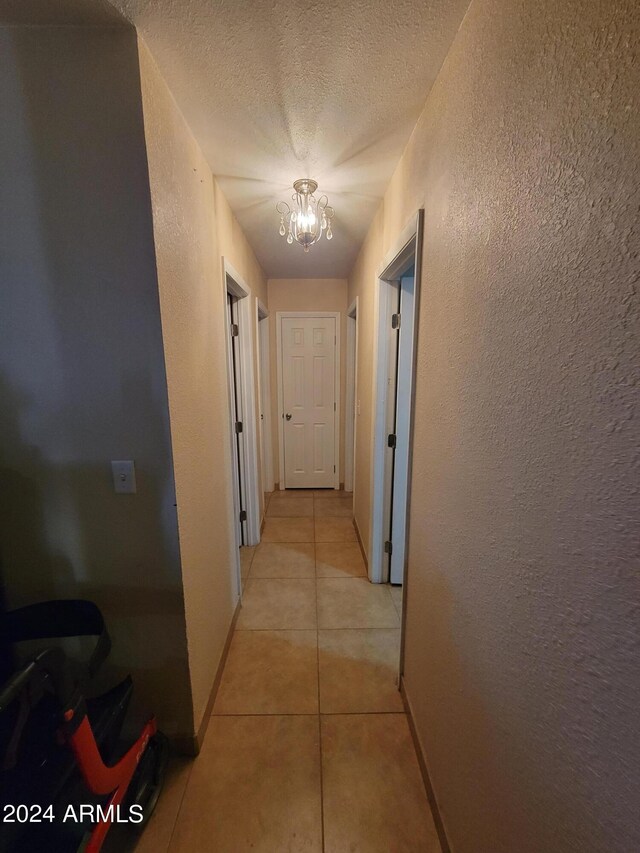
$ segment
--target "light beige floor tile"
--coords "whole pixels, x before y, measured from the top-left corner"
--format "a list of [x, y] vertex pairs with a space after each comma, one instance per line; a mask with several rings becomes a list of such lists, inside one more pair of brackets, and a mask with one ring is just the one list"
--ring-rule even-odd
[[315, 570], [314, 543], [261, 543], [256, 550], [251, 568], [251, 578], [315, 578]]
[[264, 530], [262, 536], [262, 542], [314, 542], [314, 522], [313, 518], [286, 518], [268, 517], [265, 522]]
[[315, 542], [357, 542], [356, 532], [351, 518], [319, 517], [315, 517]]
[[314, 490], [310, 489], [285, 489], [283, 490], [277, 490], [273, 493], [273, 497], [277, 498], [312, 498], [314, 494]]
[[351, 497], [347, 498], [339, 498], [331, 500], [319, 499], [314, 501], [314, 512], [316, 518], [323, 517], [337, 517], [352, 518], [353, 514], [353, 503]]
[[251, 630], [314, 629], [316, 625], [316, 598], [315, 581], [308, 579], [249, 579], [245, 589], [242, 606], [237, 624], [237, 630]]
[[320, 853], [322, 845], [318, 721], [317, 716], [247, 716], [243, 717], [213, 717], [201, 752], [194, 764], [170, 848], [170, 853], [280, 853]]
[[403, 712], [403, 703], [397, 685], [400, 645], [400, 631], [396, 629], [370, 629], [366, 630], [328, 630], [319, 632], [320, 713], [346, 713]]
[[250, 714], [312, 714], [318, 712], [317, 647], [317, 635], [315, 631], [247, 631], [240, 630], [235, 633], [229, 651], [214, 708], [214, 715]]
[[[366, 577], [366, 568], [359, 545], [355, 543], [316, 543], [316, 573], [318, 577], [352, 577], [357, 576]], [[255, 572], [255, 557], [252, 571]]]
[[255, 550], [255, 546], [242, 546], [240, 549], [240, 554], [241, 578], [247, 578], [249, 574], [251, 565]]
[[285, 498], [275, 497], [270, 501], [267, 513], [267, 518], [274, 517], [313, 517], [313, 509], [314, 501], [310, 498]]
[[441, 850], [425, 793], [408, 725], [404, 714], [327, 715], [321, 718], [322, 738], [325, 851], [331, 853], [439, 853]]
[[313, 493], [314, 498], [324, 499], [325, 498], [343, 498], [347, 496], [352, 496], [352, 493], [348, 493], [343, 490], [339, 490], [328, 488], [326, 489], [314, 490]]
[[160, 798], [153, 813], [141, 834], [135, 831], [135, 827], [131, 825], [113, 825], [102, 848], [104, 853], [163, 853], [167, 851], [187, 782], [194, 760], [181, 757], [172, 757], [168, 766]]
[[[374, 584], [363, 578], [318, 578], [317, 583], [318, 625], [320, 629], [351, 628], [400, 628], [400, 621], [386, 585]], [[249, 581], [249, 589], [253, 581]]]
[[403, 586], [393, 586], [389, 585], [389, 590], [400, 619], [402, 618], [403, 596]]

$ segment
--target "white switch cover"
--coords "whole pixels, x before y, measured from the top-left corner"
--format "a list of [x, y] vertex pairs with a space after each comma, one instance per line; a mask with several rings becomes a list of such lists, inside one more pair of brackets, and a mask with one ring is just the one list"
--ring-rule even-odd
[[115, 492], [121, 494], [131, 494], [136, 493], [136, 483], [134, 461], [132, 460], [111, 461], [114, 489]]

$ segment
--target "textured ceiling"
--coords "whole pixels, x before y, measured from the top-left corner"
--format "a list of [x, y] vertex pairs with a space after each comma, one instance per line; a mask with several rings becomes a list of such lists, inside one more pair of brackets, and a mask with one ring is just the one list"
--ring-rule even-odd
[[[136, 26], [149, 47], [268, 277], [343, 277], [348, 274], [372, 218], [466, 10], [468, 0], [222, 0], [111, 0], [114, 7]], [[274, 207], [280, 198], [290, 200], [292, 182], [299, 177], [315, 178], [335, 209], [334, 240], [315, 245], [307, 255], [297, 243], [290, 247], [277, 233], [279, 223]], [[0, 0], [15, 9], [30, 5], [73, 9], [83, 5], [99, 12], [104, 0]]]
[[[185, 0], [112, 0], [115, 6], [137, 26], [155, 58], [268, 277], [344, 277], [349, 273], [355, 256], [468, 5], [466, 0]], [[281, 198], [290, 198], [292, 181], [307, 176], [316, 179], [336, 209], [334, 240], [316, 245], [305, 255], [299, 245], [288, 246], [277, 232], [279, 223], [273, 206]]]

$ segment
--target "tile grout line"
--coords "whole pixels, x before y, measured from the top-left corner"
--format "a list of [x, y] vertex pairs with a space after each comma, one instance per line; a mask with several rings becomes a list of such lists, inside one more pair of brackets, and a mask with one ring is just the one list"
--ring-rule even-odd
[[322, 731], [320, 699], [320, 665], [319, 642], [319, 624], [318, 601], [317, 568], [317, 551], [315, 537], [315, 495], [313, 501], [314, 543], [314, 576], [316, 619], [316, 644], [317, 666], [317, 688], [318, 710], [319, 765], [320, 781], [321, 830], [321, 845], [322, 853], [325, 851], [325, 833], [324, 800], [323, 761], [322, 738]]
[[212, 718], [214, 717], [218, 719], [225, 718], [269, 717], [309, 717], [318, 716], [322, 717], [337, 716], [374, 716], [387, 715], [406, 716], [405, 712], [400, 710], [384, 710], [366, 711], [326, 711], [319, 714], [316, 712], [265, 712], [243, 713], [239, 712], [219, 713], [212, 714]]
[[[320, 630], [327, 631], [397, 631], [401, 629], [397, 626], [375, 626], [367, 625], [365, 626], [335, 627], [324, 627]], [[313, 628], [289, 628], [270, 627], [266, 628], [237, 628], [236, 631], [244, 633], [253, 632], [275, 632], [279, 633], [296, 632], [306, 632], [313, 631]]]
[[185, 800], [187, 789], [191, 780], [191, 777], [195, 761], [192, 761], [188, 771], [187, 778], [182, 793], [174, 821], [173, 822], [169, 838], [166, 849], [166, 853], [169, 853], [177, 827], [180, 814]]

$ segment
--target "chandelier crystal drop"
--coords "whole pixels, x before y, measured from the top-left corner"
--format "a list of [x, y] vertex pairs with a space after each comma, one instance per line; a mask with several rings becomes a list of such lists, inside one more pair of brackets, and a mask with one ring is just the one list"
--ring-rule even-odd
[[292, 184], [295, 191], [292, 196], [293, 206], [281, 200], [275, 207], [280, 217], [279, 235], [286, 236], [287, 244], [292, 244], [294, 239], [303, 246], [304, 251], [308, 252], [311, 245], [319, 241], [326, 231], [326, 240], [331, 240], [333, 236], [331, 223], [334, 213], [333, 208], [328, 205], [328, 198], [325, 194], [316, 199], [315, 193], [318, 186], [317, 182], [310, 179], [299, 179]]

